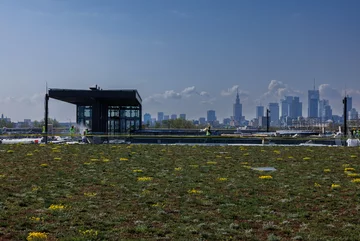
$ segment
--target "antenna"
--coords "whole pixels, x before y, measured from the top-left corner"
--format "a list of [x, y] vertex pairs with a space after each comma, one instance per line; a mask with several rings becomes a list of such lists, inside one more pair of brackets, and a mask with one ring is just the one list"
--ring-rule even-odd
[[315, 77], [314, 80], [314, 91], [316, 89], [315, 86]]
[[48, 94], [48, 84], [46, 80], [46, 94]]

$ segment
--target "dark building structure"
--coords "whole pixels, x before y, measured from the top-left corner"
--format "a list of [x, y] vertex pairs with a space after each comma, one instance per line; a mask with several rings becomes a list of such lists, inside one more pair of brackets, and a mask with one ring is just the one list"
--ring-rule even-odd
[[[64, 89], [49, 89], [46, 101], [47, 102], [49, 98], [55, 99], [76, 105], [77, 108], [76, 119], [77, 124], [84, 125], [88, 128], [95, 134], [115, 134], [126, 133], [133, 131], [141, 130], [142, 100], [137, 90], [103, 90], [96, 86], [86, 90]], [[48, 113], [46, 109], [44, 113]]]

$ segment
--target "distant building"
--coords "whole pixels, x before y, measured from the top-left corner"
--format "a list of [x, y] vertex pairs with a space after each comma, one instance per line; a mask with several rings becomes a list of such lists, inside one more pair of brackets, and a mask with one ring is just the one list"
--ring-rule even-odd
[[206, 124], [206, 118], [204, 117], [200, 117], [199, 120], [199, 124], [202, 125]]
[[147, 113], [145, 113], [144, 116], [144, 124], [146, 125], [150, 125], [152, 121], [151, 120], [151, 114]]
[[308, 90], [308, 117], [313, 118], [318, 118], [319, 110], [318, 112], [319, 101], [320, 93], [319, 95], [319, 90], [315, 90], [315, 86], [314, 85], [314, 90]]
[[234, 104], [233, 105], [233, 114], [235, 122], [237, 122], [240, 126], [242, 119], [242, 103], [241, 105], [240, 100], [238, 90], [237, 91], [236, 100]]
[[285, 98], [280, 101], [281, 105], [281, 115], [280, 115], [283, 120], [287, 117], [289, 117], [295, 119], [301, 116], [302, 116], [302, 102], [300, 102], [300, 98], [296, 96], [285, 96]]
[[265, 116], [261, 117], [259, 117], [258, 122], [258, 126], [262, 128], [266, 127], [267, 125], [267, 117]]
[[180, 119], [186, 120], [186, 114], [181, 114], [179, 115]]
[[162, 122], [164, 119], [164, 113], [162, 112], [158, 112], [158, 119], [157, 117], [158, 122]]
[[226, 125], [230, 125], [231, 121], [231, 119], [229, 118], [224, 118], [223, 120], [223, 124]]
[[319, 117], [321, 121], [321, 122], [325, 122], [331, 119], [332, 117], [332, 110], [328, 100], [323, 99], [319, 101]]
[[273, 126], [278, 126], [279, 124], [279, 104], [277, 103], [269, 103], [270, 117], [270, 125]]
[[24, 119], [24, 124], [28, 126], [32, 126], [32, 122], [31, 119]]
[[163, 118], [163, 120], [169, 120], [169, 115], [164, 115]]
[[176, 114], [172, 114], [171, 117], [172, 121], [173, 120], [177, 119], [177, 115]]
[[347, 95], [346, 97], [347, 99], [347, 113], [348, 113], [353, 109], [352, 104], [352, 97], [351, 97]]
[[207, 113], [207, 122], [211, 123], [215, 121], [216, 121], [216, 117], [215, 110], [208, 110]]
[[355, 108], [352, 108], [349, 112], [349, 120], [357, 120], [358, 118], [358, 113]]
[[259, 119], [259, 118], [264, 116], [264, 106], [256, 106], [256, 118]]

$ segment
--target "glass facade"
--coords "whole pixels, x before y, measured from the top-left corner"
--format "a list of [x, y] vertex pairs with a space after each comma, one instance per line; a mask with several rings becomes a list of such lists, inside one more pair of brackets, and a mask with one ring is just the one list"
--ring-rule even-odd
[[125, 133], [129, 133], [130, 131], [139, 130], [141, 126], [140, 106], [109, 106], [108, 109], [108, 121], [107, 130], [109, 134]]
[[77, 106], [77, 124], [81, 125], [85, 125], [86, 127], [91, 129], [92, 125], [92, 106]]
[[[107, 119], [106, 117], [107, 127], [106, 125], [107, 134], [110, 134], [128, 133], [132, 131], [139, 130], [141, 129], [141, 106], [108, 106], [107, 109]], [[80, 125], [84, 125], [92, 131], [92, 106], [77, 106], [77, 123]]]

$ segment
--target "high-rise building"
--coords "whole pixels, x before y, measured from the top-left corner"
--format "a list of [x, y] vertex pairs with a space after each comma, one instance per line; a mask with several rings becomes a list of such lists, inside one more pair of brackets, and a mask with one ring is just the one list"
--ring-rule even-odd
[[352, 104], [352, 97], [351, 97], [347, 95], [346, 97], [347, 99], [347, 113], [348, 113], [353, 109]]
[[169, 120], [169, 115], [164, 115], [163, 118], [163, 120]]
[[256, 118], [259, 119], [259, 118], [264, 116], [264, 106], [256, 106]]
[[330, 105], [326, 105], [323, 110], [323, 121], [333, 120], [332, 119], [332, 109]]
[[270, 117], [270, 125], [273, 126], [278, 126], [279, 124], [279, 104], [277, 103], [269, 103]]
[[204, 117], [200, 117], [199, 120], [199, 124], [203, 125], [206, 124], [206, 118]]
[[295, 96], [294, 98], [293, 96], [293, 98], [290, 110], [290, 116], [291, 118], [295, 118], [295, 119], [299, 117], [302, 117], [302, 102], [300, 102], [300, 97]]
[[[331, 110], [331, 112], [332, 112], [331, 108], [329, 104], [329, 100], [323, 99], [319, 101], [319, 112], [318, 116], [321, 120], [323, 122], [328, 120], [329, 119], [329, 115], [328, 115], [329, 110]], [[332, 115], [332, 114], [330, 116], [330, 120]], [[326, 111], [327, 113], [325, 113]]]
[[179, 115], [180, 119], [186, 120], [186, 114], [181, 114]]
[[158, 112], [158, 119], [157, 117], [158, 122], [162, 122], [164, 119], [164, 113], [162, 112]]
[[147, 113], [145, 113], [144, 116], [144, 124], [146, 124], [150, 125], [152, 121], [151, 120], [151, 114]]
[[238, 90], [237, 91], [236, 100], [234, 104], [233, 105], [233, 116], [235, 121], [240, 124], [242, 119], [242, 103], [241, 105], [240, 100]]
[[216, 117], [215, 110], [208, 110], [207, 113], [207, 122], [211, 123], [215, 121], [216, 121]]
[[171, 117], [172, 121], [173, 120], [177, 119], [177, 115], [176, 114], [172, 114]]
[[295, 119], [301, 116], [302, 116], [302, 103], [300, 102], [300, 98], [296, 96], [295, 97], [291, 96], [285, 96], [285, 98], [281, 100], [281, 118], [283, 119], [287, 117], [289, 117]]
[[314, 84], [314, 89], [312, 90], [308, 90], [308, 117], [313, 118], [317, 118], [319, 113], [318, 109], [319, 105], [319, 99], [320, 97], [319, 90], [316, 90], [315, 87], [315, 82]]

